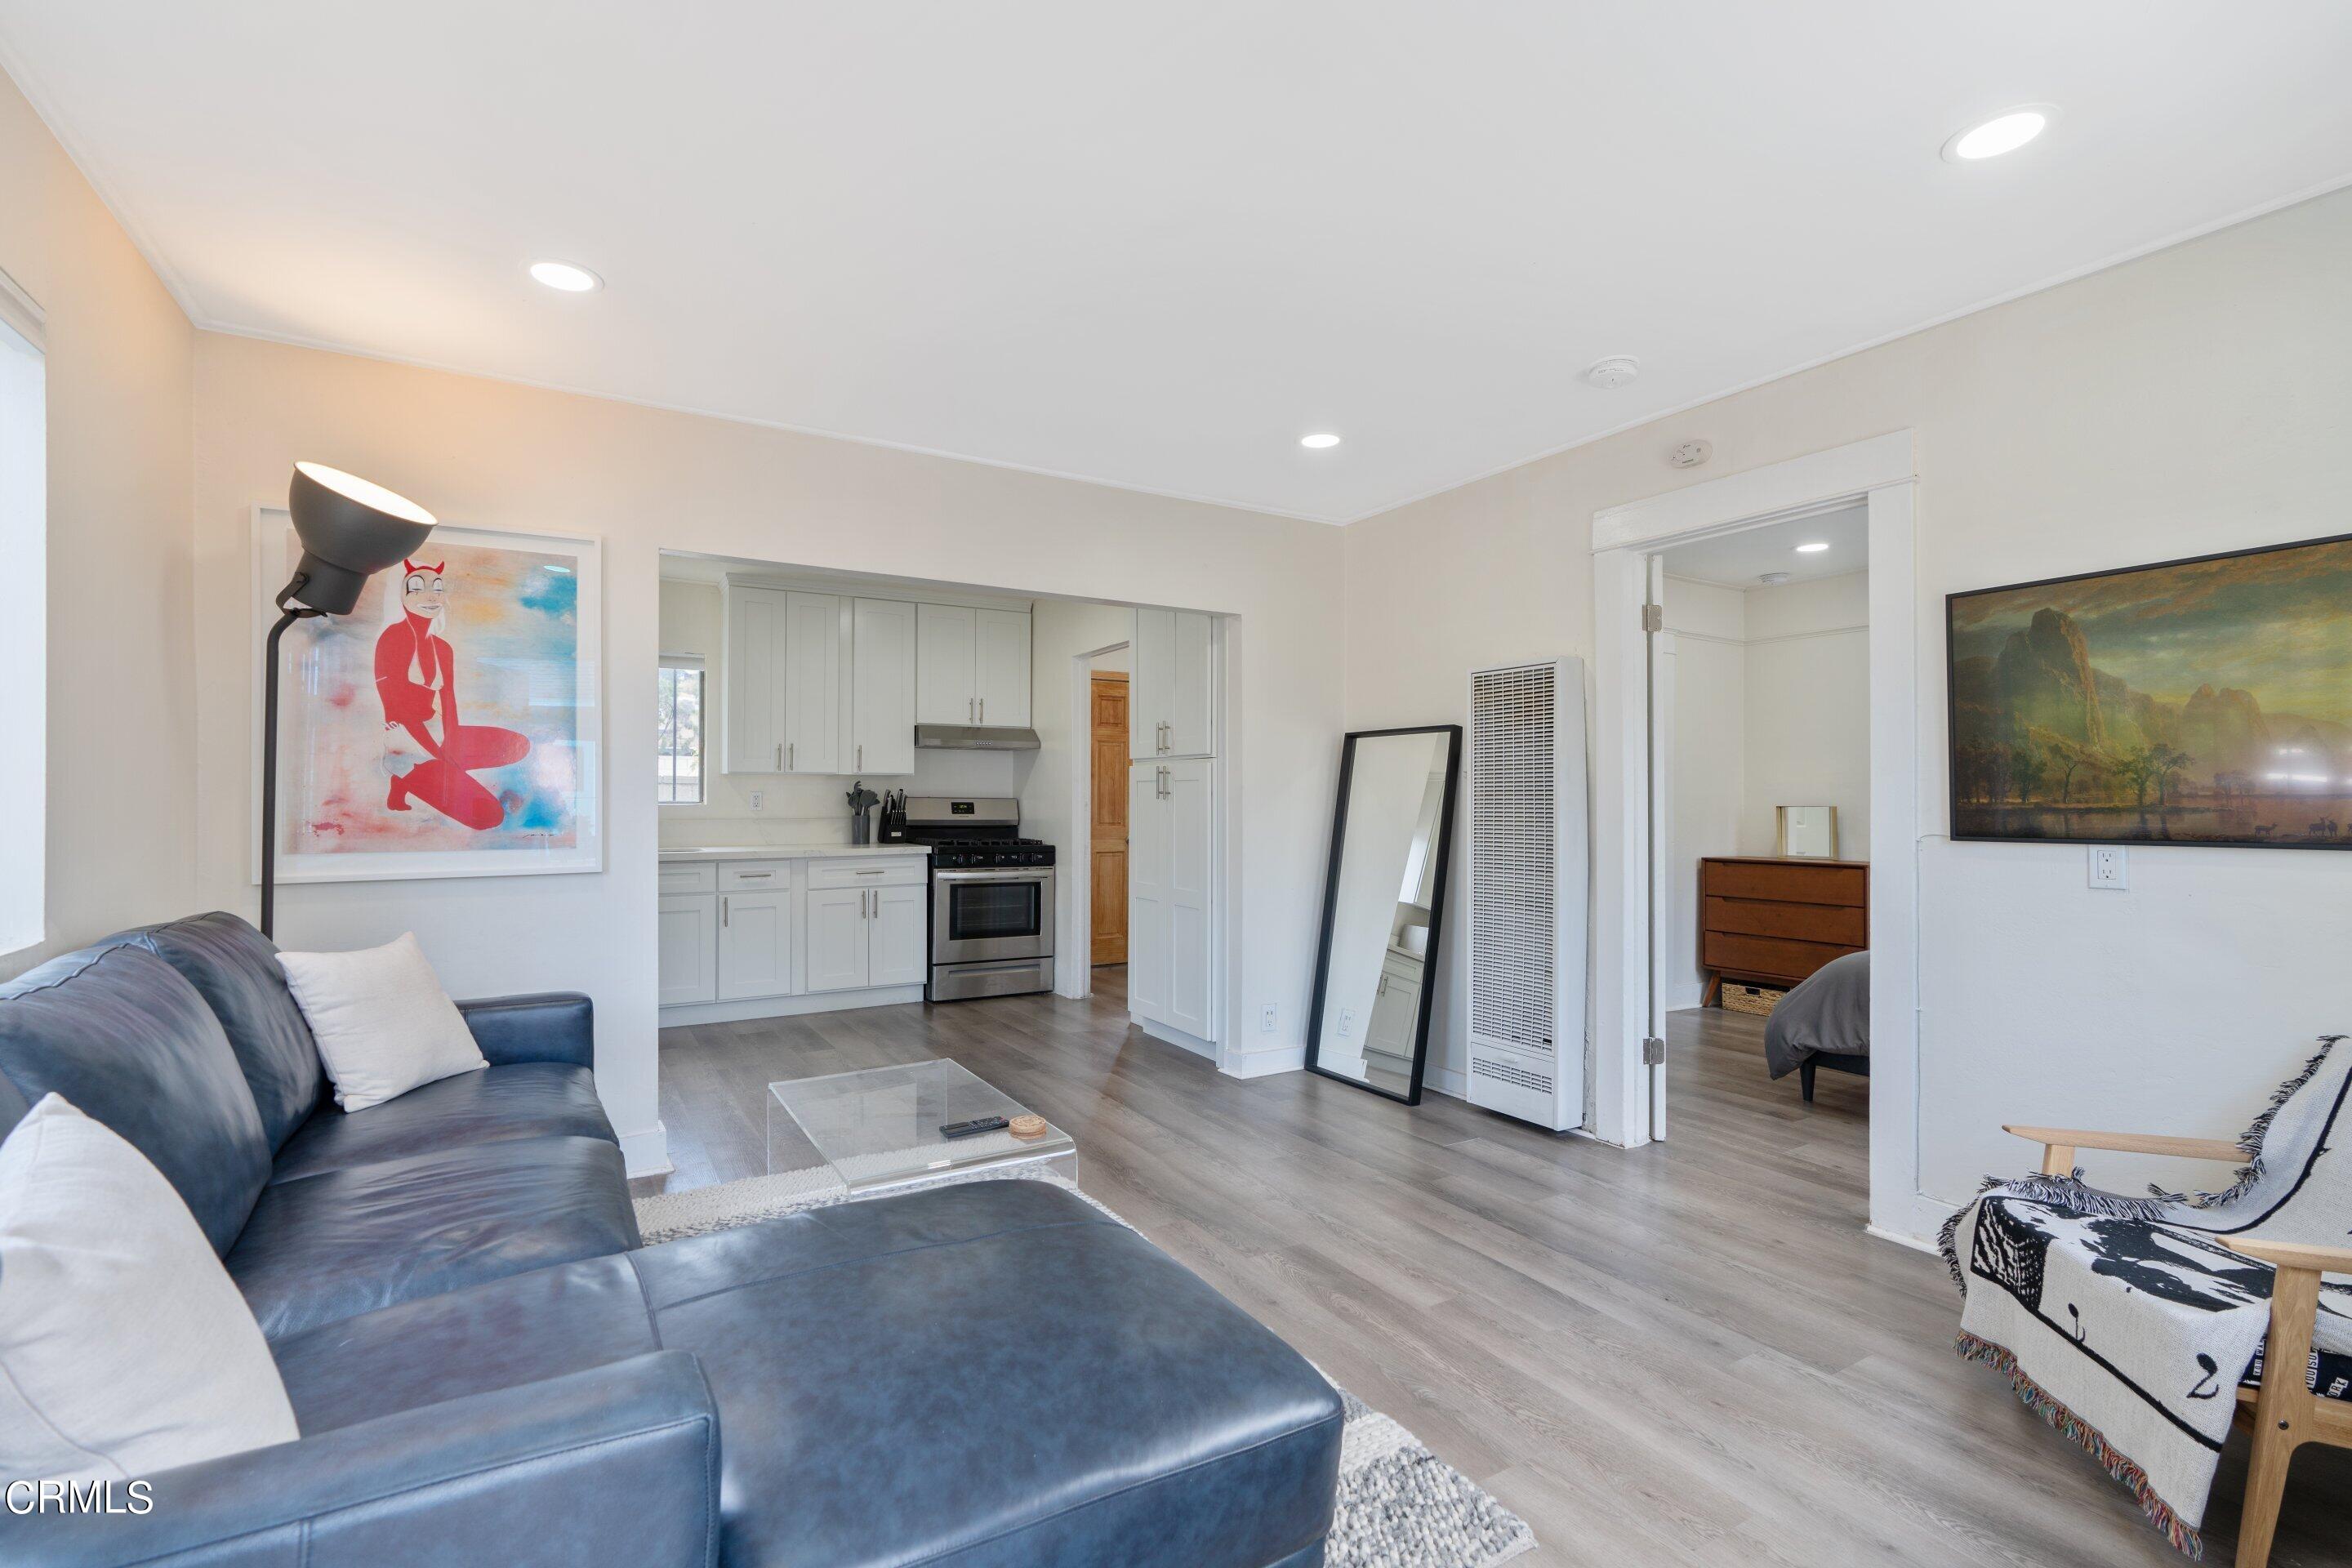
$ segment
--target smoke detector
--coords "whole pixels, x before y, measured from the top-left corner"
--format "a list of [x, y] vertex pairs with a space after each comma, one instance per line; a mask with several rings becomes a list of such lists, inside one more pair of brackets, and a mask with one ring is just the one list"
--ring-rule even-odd
[[1711, 443], [1703, 438], [1679, 444], [1669, 454], [1668, 460], [1671, 466], [1680, 470], [1702, 466], [1708, 461], [1712, 454]]
[[1631, 384], [1639, 374], [1639, 362], [1631, 355], [1614, 355], [1599, 360], [1586, 371], [1585, 379], [1593, 386], [1605, 390], [1613, 390]]
[[1781, 584], [1790, 581], [1790, 574], [1784, 572], [1770, 572], [1760, 574], [1759, 579], [1759, 584], [1769, 586]]

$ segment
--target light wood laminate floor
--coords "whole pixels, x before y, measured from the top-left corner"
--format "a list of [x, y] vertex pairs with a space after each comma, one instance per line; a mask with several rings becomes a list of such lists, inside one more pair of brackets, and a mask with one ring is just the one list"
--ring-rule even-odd
[[[1824, 1071], [1813, 1107], [1763, 1075], [1759, 1021], [1716, 1011], [1673, 1016], [1669, 1142], [1632, 1152], [1541, 1132], [1435, 1095], [1412, 1110], [1306, 1073], [1243, 1081], [1128, 1027], [1117, 969], [1088, 1003], [1031, 996], [664, 1031], [661, 1097], [678, 1189], [762, 1173], [768, 1081], [940, 1056], [953, 1058], [1072, 1132], [1084, 1187], [1530, 1521], [1544, 1543], [1528, 1564], [2179, 1564], [2123, 1490], [2017, 1402], [1997, 1376], [1952, 1354], [1958, 1300], [1938, 1259], [1865, 1236], [1866, 1084]], [[2352, 1564], [2352, 1451], [2312, 1447], [2297, 1458], [2273, 1563]], [[2231, 1444], [2208, 1520], [2208, 1561], [2227, 1564], [2245, 1465], [2242, 1437]]]

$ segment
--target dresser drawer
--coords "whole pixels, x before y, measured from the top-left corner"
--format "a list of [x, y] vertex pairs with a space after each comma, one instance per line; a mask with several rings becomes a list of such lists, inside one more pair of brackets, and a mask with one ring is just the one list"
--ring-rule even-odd
[[1703, 927], [1708, 932], [1788, 939], [1854, 947], [1866, 946], [1868, 917], [1864, 908], [1826, 904], [1785, 902], [1709, 896], [1704, 902]]
[[790, 888], [790, 861], [760, 861], [756, 862], [729, 862], [719, 867], [719, 887], [721, 891], [745, 891], [781, 890]]
[[1861, 949], [1842, 944], [1820, 943], [1710, 931], [1704, 938], [1701, 963], [1705, 967], [1721, 972], [1782, 981], [1791, 984], [1805, 978], [1835, 958]]
[[658, 871], [658, 891], [665, 896], [711, 892], [716, 890], [718, 868], [711, 864], [689, 864], [661, 865]]
[[917, 856], [893, 856], [889, 857], [848, 858], [811, 861], [808, 884], [813, 889], [919, 884], [928, 879], [928, 858]]
[[1856, 865], [1810, 865], [1782, 860], [1769, 861], [1702, 860], [1701, 893], [1709, 897], [1760, 899], [1774, 901], [1867, 907], [1867, 867]]

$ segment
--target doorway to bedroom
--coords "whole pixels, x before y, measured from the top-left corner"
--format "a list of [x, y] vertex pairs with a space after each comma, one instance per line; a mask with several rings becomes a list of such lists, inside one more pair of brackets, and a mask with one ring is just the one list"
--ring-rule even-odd
[[1861, 503], [1672, 546], [1652, 558], [1653, 600], [1663, 611], [1652, 640], [1652, 741], [1657, 804], [1659, 947], [1655, 959], [1669, 1100], [1684, 1098], [1681, 1075], [1704, 1070], [1712, 1095], [1750, 1096], [1814, 1150], [1864, 1148], [1868, 1100], [1868, 925], [1870, 834], [1869, 537], [1867, 509]]

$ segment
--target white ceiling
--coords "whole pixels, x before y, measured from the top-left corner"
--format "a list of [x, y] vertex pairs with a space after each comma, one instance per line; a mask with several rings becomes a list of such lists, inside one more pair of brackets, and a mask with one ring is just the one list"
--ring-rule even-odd
[[[2340, 183], [2352, 174], [2352, 7], [2338, 0], [1990, 0], [1937, 7], [1874, 0], [1453, 3], [1279, 0], [1163, 5], [1009, 0], [991, 4], [447, 0], [338, 7], [306, 0], [0, 0], [0, 57], [203, 325], [1343, 521]], [[1952, 132], [2006, 106], [2046, 100], [2063, 110], [2050, 134], [2011, 158], [1961, 167], [1937, 156]], [[585, 263], [610, 286], [578, 299], [541, 289], [521, 269], [542, 257]], [[1618, 353], [1641, 358], [1641, 380], [1614, 393], [1582, 384], [1586, 365]], [[1298, 434], [1342, 432], [1336, 451], [1303, 452]]]
[[[1866, 571], [1868, 559], [1868, 515], [1866, 506], [1857, 505], [1814, 517], [1748, 529], [1662, 551], [1666, 572], [1675, 577], [1744, 590], [1758, 587], [1764, 573], [1786, 573], [1792, 583]], [[1797, 545], [1811, 542], [1829, 544], [1828, 551], [1799, 554]]]

